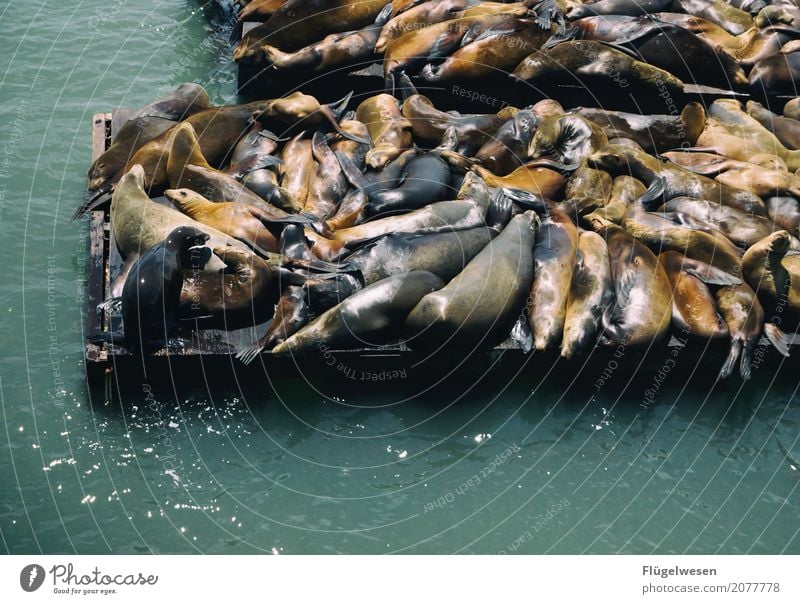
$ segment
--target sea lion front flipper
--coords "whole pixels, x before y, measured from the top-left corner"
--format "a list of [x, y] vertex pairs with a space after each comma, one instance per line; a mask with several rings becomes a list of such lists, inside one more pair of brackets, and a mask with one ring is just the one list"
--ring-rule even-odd
[[119, 272], [112, 280], [109, 287], [110, 298], [117, 298], [121, 297], [124, 284], [131, 269], [138, 259], [140, 255], [136, 254], [131, 254], [125, 259]]
[[707, 284], [724, 286], [733, 285], [737, 285], [741, 283], [740, 279], [718, 268], [706, 263], [687, 258], [681, 266], [681, 270]]
[[225, 174], [239, 180], [251, 172], [261, 169], [269, 168], [281, 165], [283, 162], [279, 157], [269, 154], [255, 154], [236, 164], [221, 171]]
[[732, 339], [729, 352], [725, 362], [720, 370], [719, 377], [721, 379], [726, 379], [731, 375], [736, 364], [740, 357], [742, 350], [742, 341], [739, 339]]
[[310, 224], [314, 222], [313, 218], [309, 216], [301, 214], [290, 214], [286, 216], [275, 216], [269, 213], [262, 208], [255, 206], [248, 206], [247, 208], [250, 213], [264, 224]]
[[786, 357], [790, 356], [788, 336], [774, 323], [765, 323], [764, 328], [764, 334], [768, 340], [775, 348], [779, 353]]
[[529, 322], [525, 316], [521, 316], [517, 321], [511, 332], [511, 338], [518, 344], [526, 354], [532, 351], [534, 344], [534, 340], [532, 331]]
[[667, 190], [667, 180], [663, 177], [660, 176], [655, 178], [642, 195], [637, 198], [634, 203], [641, 203], [647, 207], [656, 207], [662, 205], [661, 202], [663, 197]]
[[409, 97], [419, 94], [417, 89], [410, 78], [405, 72], [401, 72], [398, 79], [399, 80], [398, 85], [400, 91], [401, 97], [403, 101], [407, 100]]

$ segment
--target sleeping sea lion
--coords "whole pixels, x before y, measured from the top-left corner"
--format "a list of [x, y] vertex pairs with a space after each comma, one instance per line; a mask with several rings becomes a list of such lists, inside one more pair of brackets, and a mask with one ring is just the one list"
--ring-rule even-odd
[[366, 162], [368, 166], [374, 169], [381, 169], [388, 163], [396, 158], [412, 145], [412, 123], [403, 117], [396, 99], [389, 94], [379, 94], [368, 98], [359, 105], [356, 111], [356, 119], [366, 125], [369, 130], [372, 141], [372, 149], [367, 153]]
[[540, 122], [538, 116], [531, 110], [520, 110], [500, 127], [491, 139], [484, 143], [475, 154], [474, 161], [491, 172], [499, 176], [504, 176], [525, 163], [528, 158], [528, 148], [530, 141]]
[[528, 150], [528, 154], [531, 159], [537, 159], [543, 157], [551, 157], [569, 167], [575, 168], [590, 155], [608, 144], [608, 137], [601, 127], [593, 122], [582, 117], [567, 114], [567, 115], [550, 117], [543, 120], [532, 137]]
[[747, 102], [746, 109], [748, 114], [758, 121], [764, 127], [774, 134], [783, 145], [789, 149], [794, 150], [800, 149], [800, 121], [786, 117], [774, 114], [758, 102], [752, 100]]
[[724, 0], [673, 0], [672, 8], [684, 13], [706, 19], [718, 25], [733, 35], [738, 35], [744, 32], [753, 25], [753, 20], [750, 14], [735, 7]]
[[424, 2], [401, 13], [393, 12], [393, 17], [384, 26], [375, 45], [374, 49], [377, 54], [383, 54], [388, 46], [396, 39], [409, 32], [421, 30], [431, 25], [452, 19], [460, 11], [473, 4], [473, 0], [441, 0], [437, 2]]
[[620, 15], [635, 16], [658, 12], [667, 9], [673, 0], [600, 0], [589, 4], [580, 4], [572, 7], [566, 15], [569, 20], [573, 21], [591, 15]]
[[591, 218], [596, 217], [620, 225], [627, 210], [634, 202], [644, 194], [646, 189], [642, 183], [637, 179], [626, 175], [622, 175], [614, 178], [609, 198], [606, 204], [583, 218], [591, 225]]

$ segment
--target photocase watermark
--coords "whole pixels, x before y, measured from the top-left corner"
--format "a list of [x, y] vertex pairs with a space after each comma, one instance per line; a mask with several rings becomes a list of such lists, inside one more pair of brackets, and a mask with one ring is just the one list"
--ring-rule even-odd
[[520, 447], [516, 444], [512, 444], [501, 453], [496, 456], [493, 461], [467, 480], [463, 482], [455, 489], [444, 494], [433, 501], [426, 503], [424, 507], [424, 514], [437, 508], [441, 509], [449, 504], [454, 502], [457, 496], [461, 496], [470, 490], [480, 485], [482, 481], [493, 473], [510, 458], [514, 454], [520, 452]]
[[138, 572], [125, 573], [105, 572], [96, 566], [88, 572], [77, 571], [72, 563], [65, 564], [56, 564], [46, 571], [40, 564], [29, 564], [20, 571], [20, 587], [27, 592], [33, 592], [41, 588], [49, 574], [52, 581], [52, 593], [63, 595], [111, 595], [117, 593], [119, 587], [152, 586], [157, 584], [160, 576]]
[[509, 103], [501, 99], [487, 95], [478, 91], [467, 89], [456, 85], [452, 85], [451, 94], [465, 98], [467, 98], [472, 102], [476, 102], [494, 107], [500, 106], [498, 110], [501, 110], [509, 105]]
[[[353, 367], [338, 359], [337, 355], [323, 342], [319, 342], [317, 346], [322, 355], [323, 363], [327, 366], [333, 368], [347, 378], [353, 380], [359, 381], [382, 382], [402, 379], [406, 379], [408, 375], [406, 368], [392, 370], [370, 371], [360, 368]], [[376, 347], [375, 350], [380, 350], [380, 347]]]
[[497, 553], [504, 555], [518, 551], [523, 544], [530, 542], [534, 540], [534, 535], [540, 531], [562, 511], [570, 506], [570, 501], [564, 497], [558, 502], [549, 506], [543, 514], [537, 516], [533, 524], [516, 538], [502, 550]]

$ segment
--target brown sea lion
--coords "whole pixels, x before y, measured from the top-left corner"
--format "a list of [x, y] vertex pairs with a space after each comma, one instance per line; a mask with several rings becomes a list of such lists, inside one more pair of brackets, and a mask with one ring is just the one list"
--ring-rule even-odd
[[412, 145], [412, 123], [401, 115], [400, 107], [396, 99], [389, 94], [379, 94], [363, 101], [356, 110], [356, 119], [366, 125], [369, 130], [372, 141], [372, 149], [367, 153], [366, 162], [368, 166], [374, 169], [381, 169]]
[[243, 348], [237, 352], [237, 358], [245, 364], [249, 364], [264, 350], [270, 350], [298, 331], [310, 321], [311, 315], [303, 288], [298, 285], [290, 285], [285, 287], [275, 307], [273, 319], [264, 336], [255, 342]]
[[566, 15], [568, 19], [573, 21], [579, 19], [592, 15], [617, 15], [636, 16], [658, 12], [667, 9], [673, 0], [599, 0], [589, 4], [579, 4], [572, 7]]
[[718, 313], [714, 297], [706, 284], [696, 276], [686, 271], [685, 267], [694, 261], [675, 251], [667, 251], [659, 255], [659, 262], [663, 266], [672, 287], [672, 324], [674, 329], [682, 335], [691, 335], [706, 339], [728, 337], [729, 333], [727, 326]]
[[[404, 324], [409, 313], [427, 295], [441, 288], [444, 284], [438, 277], [428, 271], [413, 271], [378, 281], [353, 294], [342, 302], [324, 313], [273, 349], [275, 355], [290, 355], [307, 353], [319, 349], [321, 344], [330, 347], [358, 347], [382, 345], [402, 336]], [[369, 309], [368, 313], [363, 312], [365, 308]]]
[[783, 116], [792, 119], [796, 120], [800, 120], [800, 97], [795, 97], [787, 102], [782, 110]]
[[680, 10], [675, 12], [681, 12], [706, 19], [718, 25], [733, 35], [741, 34], [753, 25], [752, 15], [733, 6], [724, 0], [673, 0], [672, 7]]
[[765, 209], [763, 203], [759, 197], [752, 193], [731, 187], [694, 173], [670, 162], [661, 161], [643, 152], [627, 147], [609, 145], [593, 155], [588, 160], [593, 167], [607, 170], [614, 175], [629, 174], [637, 178], [649, 188], [645, 198], [661, 199], [667, 200], [675, 197], [684, 196], [717, 201], [725, 205], [758, 215], [765, 216]]
[[593, 168], [584, 161], [568, 178], [565, 190], [564, 201], [559, 204], [560, 208], [574, 219], [578, 215], [583, 215], [604, 207], [609, 200], [612, 192], [613, 178], [605, 171]]
[[311, 140], [305, 137], [305, 133], [300, 133], [287, 142], [281, 151], [281, 185], [288, 193], [295, 207], [301, 210], [307, 200], [311, 177], [315, 166]]
[[615, 303], [607, 309], [603, 316], [604, 334], [602, 339], [615, 345], [649, 345], [657, 343], [667, 334], [671, 319], [671, 287], [666, 273], [651, 250], [616, 225], [595, 217], [592, 222], [593, 229], [606, 239], [613, 281]]
[[642, 94], [666, 94], [672, 97], [680, 96], [683, 90], [683, 82], [666, 71], [634, 59], [629, 55], [608, 45], [590, 40], [562, 42], [551, 48], [536, 51], [523, 60], [511, 75], [512, 79], [530, 85], [559, 82], [578, 83], [590, 89], [597, 84], [613, 86], [617, 85], [623, 89], [631, 88]]
[[638, 179], [625, 175], [614, 177], [610, 196], [606, 204], [583, 218], [591, 225], [592, 218], [600, 218], [613, 223], [620, 225], [625, 214], [628, 208], [632, 204], [645, 193], [646, 188]]
[[214, 228], [257, 249], [269, 252], [278, 252], [278, 239], [268, 227], [275, 229], [276, 224], [271, 221], [272, 217], [259, 208], [247, 204], [232, 202], [212, 202], [190, 189], [167, 189], [164, 194], [179, 210], [196, 221]]
[[334, 213], [337, 206], [347, 191], [347, 181], [335, 154], [325, 140], [324, 134], [317, 132], [312, 137], [312, 150], [316, 163], [316, 168], [311, 176], [308, 195], [303, 208], [303, 214], [310, 216], [316, 220], [324, 220]]
[[393, 11], [393, 17], [383, 28], [375, 45], [375, 52], [381, 55], [386, 49], [394, 40], [407, 33], [420, 30], [434, 24], [454, 18], [455, 14], [472, 4], [473, 0], [442, 0], [438, 2], [424, 2], [398, 14]]
[[800, 79], [800, 51], [787, 52], [793, 49], [784, 46], [781, 52], [763, 59], [756, 62], [749, 74], [750, 86], [751, 90], [769, 95], [789, 95], [794, 96], [798, 94], [797, 83]]
[[791, 327], [795, 327], [800, 316], [800, 241], [786, 231], [777, 231], [749, 248], [742, 259], [742, 269], [746, 281], [757, 293], [760, 300], [771, 311], [782, 313], [792, 321]]
[[550, 117], [543, 120], [532, 137], [528, 150], [528, 154], [531, 159], [537, 159], [543, 157], [550, 157], [570, 167], [576, 167], [590, 155], [608, 144], [608, 136], [600, 126], [593, 122], [582, 117], [568, 114], [567, 115]]
[[705, 126], [706, 113], [701, 104], [693, 102], [686, 105], [679, 116], [665, 115], [644, 115], [593, 108], [580, 107], [574, 110], [575, 113], [604, 128], [608, 137], [622, 137], [634, 140], [648, 153], [657, 153], [688, 146], [693, 146]]
[[474, 157], [475, 162], [495, 174], [503, 176], [508, 174], [525, 163], [528, 158], [528, 147], [532, 136], [541, 120], [530, 110], [520, 110], [500, 127], [491, 139], [482, 145]]
[[446, 346], [468, 346], [467, 350], [494, 346], [508, 336], [512, 327], [522, 312], [533, 277], [533, 250], [535, 242], [536, 218], [531, 210], [513, 218], [500, 234], [491, 241], [447, 286], [421, 299], [406, 320], [405, 332], [409, 345], [415, 348], [436, 348]]
[[193, 114], [211, 107], [210, 99], [202, 86], [194, 83], [185, 83], [163, 96], [137, 110], [120, 129], [110, 147], [94, 161], [88, 171], [89, 189], [94, 190], [113, 177], [126, 165], [133, 154], [144, 145], [172, 127], [178, 122]]
[[280, 8], [288, 1], [286, 0], [253, 0], [249, 2], [238, 11], [237, 18], [238, 21], [245, 21], [262, 22], [266, 21]]
[[572, 274], [564, 323], [563, 338], [561, 344], [561, 356], [568, 359], [586, 350], [596, 339], [601, 326], [603, 313], [613, 302], [613, 284], [610, 264], [606, 242], [601, 236], [592, 231], [584, 231], [579, 234], [575, 266]]
[[475, 166], [471, 169], [482, 178], [489, 187], [520, 189], [555, 201], [562, 200], [565, 183], [563, 176], [554, 170], [538, 166], [534, 163], [521, 166], [506, 176], [498, 176], [480, 166]]
[[775, 135], [781, 143], [789, 149], [794, 150], [800, 149], [800, 121], [775, 114], [770, 111], [758, 102], [752, 100], [747, 102], [746, 108], [747, 112], [763, 126]]

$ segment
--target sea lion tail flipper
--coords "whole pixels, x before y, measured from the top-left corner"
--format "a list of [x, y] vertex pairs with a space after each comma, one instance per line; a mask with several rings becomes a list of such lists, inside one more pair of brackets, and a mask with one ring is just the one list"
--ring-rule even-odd
[[239, 350], [236, 354], [236, 358], [246, 365], [248, 365], [264, 350], [265, 346], [262, 342], [262, 339], [257, 341]]
[[[326, 119], [330, 125], [338, 134], [347, 139], [365, 145], [370, 145], [370, 141], [362, 138], [345, 130], [339, 125], [335, 111], [328, 105], [322, 105], [319, 111]], [[351, 93], [346, 98], [349, 100]], [[339, 111], [344, 110], [341, 107]]]
[[741, 280], [735, 276], [709, 264], [687, 258], [681, 266], [681, 270], [707, 284], [724, 286], [741, 284]]
[[739, 367], [740, 375], [743, 381], [748, 381], [751, 377], [752, 352], [753, 344], [745, 344], [742, 348]]
[[660, 176], [655, 178], [642, 195], [635, 200], [635, 203], [641, 203], [648, 209], [658, 207], [662, 204], [663, 197], [667, 190], [667, 183], [665, 178]]
[[523, 315], [519, 317], [511, 332], [511, 337], [522, 349], [525, 354], [530, 353], [534, 345], [534, 340], [532, 331], [528, 319]]
[[513, 200], [500, 189], [496, 189], [492, 194], [490, 203], [487, 212], [485, 221], [488, 226], [500, 232], [510, 220], [513, 212]]
[[474, 159], [463, 155], [453, 150], [443, 150], [440, 156], [453, 168], [464, 170], [465, 172], [471, 169], [476, 163]]
[[[550, 36], [541, 46], [541, 50], [544, 51], [554, 47], [561, 43], [579, 38], [581, 35], [581, 31], [578, 27], [570, 26], [571, 27], [566, 27]], [[549, 26], [544, 28], [549, 30]]]
[[399, 80], [398, 85], [402, 100], [405, 101], [410, 97], [418, 94], [417, 88], [415, 86], [408, 75], [402, 71], [398, 79]]
[[299, 214], [289, 214], [285, 216], [275, 216], [266, 212], [257, 206], [247, 207], [253, 215], [266, 225], [271, 224], [299, 224], [304, 225], [313, 224], [316, 219], [310, 216], [301, 213]]
[[769, 342], [772, 344], [779, 353], [786, 357], [790, 357], [789, 344], [789, 338], [775, 323], [765, 323], [764, 328], [764, 333]]
[[339, 164], [348, 182], [357, 189], [364, 191], [365, 190], [369, 190], [372, 184], [361, 172], [352, 160], [344, 154], [336, 150], [335, 155], [339, 162]]
[[354, 93], [355, 92], [351, 91], [341, 99], [332, 103], [327, 104], [325, 106], [330, 108], [333, 115], [337, 121], [341, 119]]
[[509, 198], [519, 205], [527, 209], [531, 209], [538, 213], [547, 213], [548, 209], [547, 205], [543, 197], [526, 190], [510, 188], [501, 188], [502, 195]]
[[393, 2], [388, 2], [381, 10], [378, 14], [373, 24], [374, 26], [381, 27], [387, 23], [392, 17], [393, 11]]
[[735, 366], [741, 355], [742, 349], [742, 341], [738, 339], [732, 339], [730, 349], [727, 357], [719, 373], [719, 379], [727, 379], [732, 373]]
[[71, 218], [72, 221], [76, 220], [80, 218], [111, 200], [111, 193], [112, 185], [108, 182], [94, 192], [87, 192], [85, 200], [81, 206], [75, 211]]

